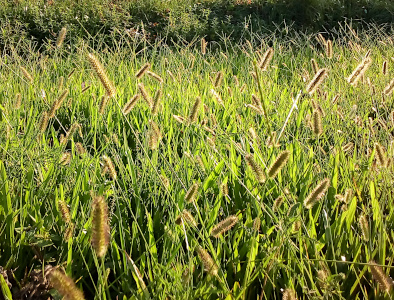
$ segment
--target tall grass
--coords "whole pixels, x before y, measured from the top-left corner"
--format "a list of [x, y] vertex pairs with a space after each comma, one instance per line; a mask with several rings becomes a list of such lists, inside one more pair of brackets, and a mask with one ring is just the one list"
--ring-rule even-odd
[[[313, 35], [281, 40], [269, 35], [242, 45], [226, 43], [227, 48], [216, 51], [205, 40], [202, 54], [200, 41], [171, 48], [163, 44], [125, 38], [115, 42], [125, 44], [117, 51], [110, 50], [88, 56], [93, 51], [82, 44], [49, 48], [43, 53], [32, 52], [28, 58], [18, 57], [18, 51], [3, 53], [0, 58], [1, 83], [0, 188], [0, 265], [14, 274], [10, 282], [14, 294], [26, 291], [34, 269], [42, 270], [49, 264], [57, 267], [52, 278], [55, 296], [68, 292], [59, 285], [64, 280], [76, 296], [88, 299], [218, 299], [279, 299], [345, 298], [360, 299], [390, 296], [391, 288], [394, 213], [392, 189], [393, 175], [393, 97], [386, 91], [394, 75], [392, 67], [394, 54], [392, 38], [377, 30], [361, 33], [342, 31], [341, 38], [332, 42], [329, 57]], [[355, 84], [346, 80], [364, 59], [368, 50], [372, 62]], [[255, 63], [271, 47], [272, 59], [263, 72]], [[326, 76], [318, 85], [308, 86], [318, 72], [318, 65]], [[145, 64], [161, 81], [147, 74], [136, 76]], [[259, 114], [249, 108], [251, 101], [262, 108]], [[48, 116], [54, 101], [64, 102]], [[385, 75], [380, 72], [384, 61], [386, 65]], [[146, 101], [138, 101], [140, 93]], [[151, 95], [160, 96], [153, 102]], [[67, 152], [67, 163], [62, 159]]]

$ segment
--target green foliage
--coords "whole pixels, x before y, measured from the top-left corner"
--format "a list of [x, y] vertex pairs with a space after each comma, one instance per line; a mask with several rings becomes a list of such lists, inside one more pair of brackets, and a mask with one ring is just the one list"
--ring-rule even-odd
[[[223, 36], [224, 47], [215, 49], [214, 43], [208, 42], [206, 54], [201, 54], [200, 41], [176, 43], [173, 48], [161, 42], [151, 43], [148, 37], [134, 37], [120, 33], [110, 41], [89, 38], [102, 51], [96, 52], [117, 92], [100, 115], [99, 106], [105, 91], [87, 59], [87, 54], [93, 51], [86, 42], [70, 43], [73, 34], [69, 32], [62, 47], [52, 47], [55, 36], [39, 52], [28, 42], [10, 42], [0, 56], [0, 223], [0, 266], [13, 273], [11, 292], [16, 295], [50, 265], [64, 269], [88, 299], [167, 299], [251, 299], [261, 295], [263, 299], [280, 299], [283, 290], [296, 292], [298, 299], [365, 299], [388, 295], [372, 277], [367, 264], [373, 260], [383, 266], [385, 274], [392, 274], [393, 232], [394, 216], [392, 188], [394, 165], [378, 166], [374, 157], [375, 141], [382, 145], [388, 158], [393, 158], [393, 94], [382, 96], [382, 92], [394, 75], [391, 58], [394, 54], [392, 31], [387, 36], [379, 27], [357, 33], [347, 24], [338, 30], [337, 39], [333, 40], [333, 58], [326, 57], [323, 45], [316, 41], [316, 35], [301, 34], [286, 27], [265, 35], [251, 34], [251, 43], [235, 44]], [[92, 230], [92, 201], [95, 196], [104, 196], [109, 211], [110, 239], [105, 257], [99, 259], [91, 246]], [[151, 97], [159, 89], [163, 90], [162, 105], [155, 116], [141, 99], [126, 116], [121, 109], [138, 91], [138, 82], [143, 82]], [[250, 154], [265, 174], [282, 151], [290, 152], [288, 161], [274, 178], [267, 177], [259, 183], [244, 158]], [[316, 93], [311, 96], [302, 93], [313, 76], [311, 62], [312, 58], [329, 73]], [[357, 86], [351, 86], [346, 79], [369, 51], [373, 63]], [[69, 95], [50, 120], [45, 131], [40, 132], [40, 117], [66, 89]], [[308, 210], [303, 202], [320, 181], [329, 177], [330, 187]], [[271, 45], [274, 50], [273, 60], [265, 72], [257, 69], [259, 82], [253, 77], [255, 62]], [[216, 238], [211, 236], [212, 228], [231, 214], [239, 218], [236, 225]], [[314, 136], [310, 124], [311, 114], [317, 109], [322, 112], [323, 134]], [[162, 137], [156, 150], [148, 150], [152, 119], [158, 126]], [[188, 117], [197, 96], [202, 99], [196, 122], [178, 122], [173, 116]], [[136, 72], [149, 61], [151, 70], [164, 79], [162, 84], [146, 73], [140, 80], [135, 77]], [[267, 114], [262, 115], [251, 109], [252, 94], [258, 95]], [[223, 101], [222, 106], [212, 93], [216, 72], [223, 72], [223, 81], [216, 91]], [[358, 224], [361, 215], [365, 216], [370, 232], [368, 242], [364, 239]], [[185, 193], [195, 182], [199, 185], [198, 195], [190, 203], [185, 201]], [[116, 181], [107, 173], [102, 156], [110, 157], [117, 174]], [[22, 76], [21, 65], [35, 78], [31, 84]], [[176, 219], [186, 209], [196, 221]], [[81, 124], [81, 132], [67, 133], [74, 124]], [[383, 61], [390, 63], [387, 75], [381, 73]], [[273, 210], [274, 200], [283, 196], [283, 203]], [[65, 152], [72, 158], [66, 163], [59, 162]], [[19, 108], [15, 102], [18, 92], [23, 97]], [[0, 280], [4, 293], [9, 294], [5, 281]], [[222, 183], [227, 184], [228, 192], [223, 193]], [[70, 218], [62, 217], [68, 208]], [[206, 267], [218, 265], [214, 272]], [[344, 198], [345, 191], [351, 189], [351, 194]]]

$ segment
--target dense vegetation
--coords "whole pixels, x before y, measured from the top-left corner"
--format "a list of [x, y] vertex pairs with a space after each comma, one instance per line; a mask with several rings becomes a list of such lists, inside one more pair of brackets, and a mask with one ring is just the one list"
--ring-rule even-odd
[[80, 299], [82, 289], [86, 299], [218, 299], [279, 299], [344, 299], [389, 298], [393, 289], [389, 274], [393, 267], [393, 138], [394, 120], [393, 85], [393, 31], [388, 35], [377, 28], [359, 33], [346, 24], [337, 34], [342, 38], [331, 41], [320, 35], [290, 35], [280, 40], [276, 35], [253, 36], [249, 42], [237, 45], [224, 38], [221, 48], [203, 40], [179, 43], [170, 48], [159, 40], [153, 43], [145, 36], [118, 35], [112, 43], [120, 47], [108, 48], [102, 43], [98, 54], [82, 42], [71, 44], [65, 30], [38, 52], [31, 46], [29, 56], [19, 56], [26, 44], [21, 43], [7, 49], [0, 55], [0, 130], [0, 283], [4, 297], [41, 299], [48, 291], [57, 299], [66, 293], [70, 299]]
[[231, 36], [233, 40], [250, 39], [251, 32], [260, 34], [275, 29], [277, 24], [284, 24], [314, 31], [327, 30], [337, 27], [338, 23], [351, 20], [353, 28], [363, 26], [364, 22], [382, 24], [394, 21], [394, 2], [389, 0], [230, 0], [174, 0], [170, 1], [154, 0], [137, 1], [133, 0], [25, 0], [1, 0], [0, 5], [0, 51], [5, 45], [21, 43], [25, 40], [33, 39], [38, 47], [43, 46], [47, 40], [51, 40], [62, 27], [67, 27], [69, 34], [69, 41], [74, 43], [81, 38], [94, 47], [103, 43], [113, 46], [114, 39], [129, 29], [131, 34], [137, 33], [146, 35], [152, 40], [159, 36], [166, 38], [168, 42], [184, 39], [190, 41], [196, 36], [204, 36], [208, 40], [216, 41], [222, 36]]

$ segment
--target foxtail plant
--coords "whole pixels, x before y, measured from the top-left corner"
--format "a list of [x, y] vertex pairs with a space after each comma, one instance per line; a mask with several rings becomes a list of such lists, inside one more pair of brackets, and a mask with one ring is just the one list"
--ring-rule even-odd
[[56, 47], [59, 48], [61, 47], [65, 39], [67, 31], [66, 27], [63, 27], [60, 31], [57, 38], [56, 43]]
[[257, 163], [254, 158], [251, 154], [249, 154], [245, 156], [245, 159], [247, 163], [251, 169], [257, 181], [261, 184], [265, 182], [266, 178], [264, 172], [260, 166]]
[[365, 73], [372, 63], [372, 59], [368, 56], [361, 62], [347, 79], [348, 83], [349, 83], [354, 86], [357, 84], [357, 83]]
[[328, 76], [328, 72], [326, 68], [321, 68], [323, 69], [318, 70], [311, 81], [310, 82], [307, 86], [306, 88], [306, 92], [310, 95], [312, 95], [322, 83], [324, 79]]
[[216, 276], [218, 275], [218, 271], [219, 269], [216, 263], [205, 249], [198, 245], [196, 248], [196, 251], [200, 259], [203, 264], [204, 268], [207, 273], [211, 275]]
[[324, 195], [326, 192], [330, 184], [330, 179], [326, 178], [320, 182], [310, 194], [306, 197], [304, 201], [304, 205], [307, 209], [311, 209]]
[[237, 216], [235, 215], [233, 215], [228, 217], [213, 227], [212, 232], [211, 230], [211, 235], [216, 238], [218, 237], [225, 232], [229, 230], [239, 221]]
[[96, 196], [93, 201], [92, 220], [92, 238], [91, 240], [92, 246], [96, 253], [98, 257], [104, 257], [107, 251], [110, 239], [110, 228], [108, 222], [109, 221], [108, 216], [108, 207], [106, 202], [103, 196]]
[[393, 287], [393, 282], [392, 280], [383, 270], [375, 261], [369, 261], [370, 266], [369, 266], [374, 279], [378, 282], [382, 290], [387, 291], [385, 292], [389, 293], [392, 291]]
[[85, 300], [84, 295], [82, 291], [78, 289], [76, 285], [73, 280], [61, 271], [55, 268], [51, 268], [48, 272], [47, 276], [50, 286], [57, 290], [62, 297], [63, 295], [63, 299], [74, 300]]
[[91, 53], [90, 52], [87, 56], [88, 60], [95, 71], [106, 91], [107, 96], [111, 98], [115, 96], [116, 92], [116, 90], [113, 84], [108, 77], [106, 73], [104, 68], [95, 55]]
[[290, 154], [290, 151], [286, 150], [282, 152], [278, 155], [278, 156], [274, 163], [271, 166], [268, 171], [268, 176], [272, 178], [274, 178], [284, 166], [287, 162], [289, 158]]
[[122, 110], [125, 115], [129, 114], [134, 107], [137, 103], [140, 98], [140, 94], [136, 94], [124, 105], [123, 110]]
[[145, 63], [137, 72], [135, 75], [136, 78], [139, 79], [149, 70], [151, 66], [150, 63]]

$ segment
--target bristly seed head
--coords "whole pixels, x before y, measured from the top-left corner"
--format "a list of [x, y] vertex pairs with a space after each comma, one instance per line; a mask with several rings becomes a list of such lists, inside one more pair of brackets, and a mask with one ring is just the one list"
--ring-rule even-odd
[[364, 241], [368, 242], [370, 238], [369, 224], [367, 219], [365, 215], [361, 215], [359, 218], [359, 224]]
[[151, 71], [148, 71], [146, 72], [147, 74], [148, 75], [160, 83], [164, 83], [162, 82], [164, 81], [162, 77], [161, 77], [157, 74]]
[[387, 165], [387, 160], [385, 151], [383, 147], [377, 142], [375, 142], [375, 151], [378, 164], [382, 167], [386, 167]]
[[273, 57], [274, 53], [274, 52], [273, 48], [268, 48], [264, 54], [259, 64], [259, 68], [263, 71], [265, 71], [267, 70], [270, 63]]
[[72, 300], [85, 300], [84, 295], [82, 291], [78, 289], [74, 281], [69, 277], [61, 271], [55, 268], [51, 268], [48, 272], [48, 275], [47, 275], [50, 286], [57, 290], [62, 297], [63, 295], [63, 299]]
[[218, 88], [221, 84], [223, 79], [223, 72], [221, 71], [219, 71], [216, 76], [214, 83], [214, 88]]
[[381, 267], [382, 266], [377, 265], [376, 262], [371, 260], [370, 262], [369, 260], [370, 267], [369, 265], [372, 274], [374, 278], [379, 284], [382, 290], [387, 291], [385, 292], [390, 293], [393, 288], [393, 280], [385, 273]]
[[309, 195], [305, 198], [304, 202], [304, 206], [308, 209], [310, 209], [323, 197], [330, 185], [330, 179], [328, 178], [326, 178], [321, 181]]
[[254, 159], [254, 157], [250, 154], [249, 154], [245, 156], [245, 159], [247, 163], [251, 169], [257, 181], [261, 184], [265, 182], [266, 178], [262, 169], [261, 168]]
[[98, 257], [104, 257], [107, 251], [110, 239], [110, 228], [108, 222], [108, 207], [105, 200], [103, 196], [96, 196], [93, 201], [92, 220], [92, 245]]
[[124, 105], [123, 110], [122, 110], [125, 115], [129, 114], [134, 107], [137, 103], [140, 98], [140, 94], [136, 94]]
[[153, 102], [151, 98], [148, 94], [143, 83], [139, 82], [141, 83], [138, 83], [138, 87], [139, 91], [143, 98], [151, 109], [153, 108]]
[[306, 88], [306, 92], [310, 94], [311, 95], [314, 93], [321, 84], [326, 77], [328, 76], [328, 72], [326, 68], [321, 68], [323, 69], [318, 70]]
[[196, 249], [198, 255], [204, 266], [205, 271], [207, 271], [210, 275], [217, 276], [218, 274], [218, 267], [217, 265], [207, 251], [200, 246], [198, 245]]
[[189, 123], [193, 123], [197, 121], [198, 114], [201, 103], [201, 98], [199, 97], [197, 97], [191, 110], [189, 116]]
[[57, 38], [56, 43], [56, 47], [59, 48], [61, 47], [64, 41], [67, 31], [67, 30], [64, 26], [60, 31]]
[[47, 112], [43, 112], [41, 118], [39, 126], [39, 130], [42, 134], [45, 131], [48, 125], [48, 114]]
[[393, 78], [390, 82], [385, 88], [383, 92], [386, 95], [390, 95], [394, 90], [394, 80]]
[[140, 79], [146, 72], [147, 71], [148, 71], [151, 66], [150, 63], [145, 63], [147, 64], [144, 64], [141, 68], [136, 74], [137, 75], [135, 75], [137, 79]]
[[289, 158], [290, 154], [290, 151], [286, 150], [280, 153], [275, 161], [269, 169], [268, 171], [268, 175], [269, 177], [274, 178], [284, 166], [287, 162]]
[[296, 300], [297, 298], [296, 299], [296, 294], [294, 290], [289, 288], [286, 288], [283, 293], [282, 300]]
[[190, 187], [186, 193], [184, 200], [185, 202], [189, 203], [194, 202], [198, 194], [199, 187], [199, 183], [196, 182]]
[[91, 53], [89, 53], [87, 57], [90, 63], [95, 71], [106, 91], [107, 96], [110, 98], [115, 96], [116, 92], [116, 90], [113, 84], [109, 79], [106, 73], [104, 68], [96, 57], [96, 56]]
[[196, 227], [199, 225], [193, 216], [188, 210], [184, 209], [180, 215], [176, 218], [175, 222], [177, 225], [181, 225], [182, 224], [182, 220], [186, 222], [185, 223], [189, 225], [189, 226]]
[[351, 85], [355, 86], [359, 80], [365, 73], [372, 63], [372, 59], [368, 56], [359, 64], [353, 72], [347, 79], [347, 80]]
[[24, 77], [26, 78], [24, 79], [27, 79], [30, 84], [32, 84], [34, 80], [30, 73], [23, 67], [21, 65], [20, 68]]
[[102, 158], [103, 158], [104, 164], [104, 168], [107, 168], [109, 174], [111, 178], [111, 179], [116, 180], [117, 178], [117, 173], [112, 161], [110, 157], [104, 155]]
[[321, 114], [319, 110], [314, 110], [313, 115], [313, 119], [312, 126], [313, 132], [316, 136], [320, 136], [323, 132], [323, 130], [322, 119]]
[[216, 238], [220, 236], [223, 233], [229, 230], [239, 221], [237, 216], [233, 215], [228, 217], [213, 227], [212, 232], [211, 230], [211, 235]]
[[158, 89], [156, 92], [155, 96], [153, 100], [152, 113], [152, 115], [157, 115], [158, 112], [160, 107], [161, 102], [160, 102], [162, 95], [162, 89]]

